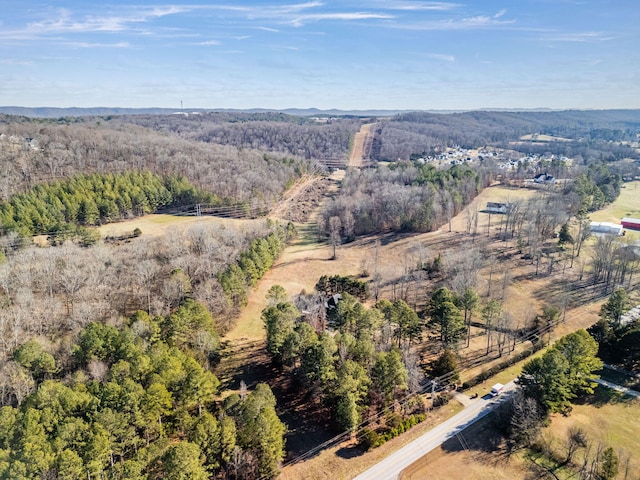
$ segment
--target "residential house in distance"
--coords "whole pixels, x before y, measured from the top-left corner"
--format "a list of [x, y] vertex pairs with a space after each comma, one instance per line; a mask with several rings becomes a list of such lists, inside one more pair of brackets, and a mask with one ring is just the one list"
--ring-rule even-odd
[[544, 184], [546, 185], [555, 184], [556, 180], [555, 177], [546, 173], [542, 173], [534, 177], [533, 181], [538, 184]]

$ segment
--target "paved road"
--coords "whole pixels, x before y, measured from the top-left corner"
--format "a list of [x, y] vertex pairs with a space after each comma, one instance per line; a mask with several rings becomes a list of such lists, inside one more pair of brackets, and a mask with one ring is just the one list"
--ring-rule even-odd
[[516, 388], [515, 382], [509, 382], [505, 387], [504, 393], [495, 399], [488, 395], [475, 401], [455, 416], [444, 422], [386, 458], [354, 479], [356, 480], [396, 480], [404, 469], [452, 437], [488, 414], [500, 403], [510, 396]]
[[594, 382], [612, 389], [622, 393], [626, 395], [632, 396], [640, 399], [640, 392], [631, 389], [626, 387], [609, 382], [605, 380], [599, 379], [594, 379]]

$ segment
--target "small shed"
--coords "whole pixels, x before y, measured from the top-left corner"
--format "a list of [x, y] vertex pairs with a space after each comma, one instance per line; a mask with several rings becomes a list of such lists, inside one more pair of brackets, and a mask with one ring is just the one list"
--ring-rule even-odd
[[486, 207], [482, 212], [484, 213], [497, 214], [506, 214], [511, 209], [511, 204], [507, 203], [493, 202], [487, 202]]

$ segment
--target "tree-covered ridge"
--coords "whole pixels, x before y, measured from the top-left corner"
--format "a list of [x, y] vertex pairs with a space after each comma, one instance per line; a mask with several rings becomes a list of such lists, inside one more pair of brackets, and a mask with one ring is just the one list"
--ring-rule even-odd
[[328, 203], [323, 213], [324, 231], [329, 232], [329, 220], [333, 217], [339, 217], [342, 237], [351, 238], [356, 235], [387, 231], [409, 231], [426, 232], [437, 228], [452, 218], [486, 186], [487, 180], [475, 170], [465, 166], [456, 165], [448, 169], [439, 169], [427, 164], [423, 165], [406, 162], [402, 162], [388, 167], [382, 166], [374, 170], [349, 170], [343, 182], [343, 187], [336, 198]]
[[215, 401], [221, 383], [207, 367], [209, 358], [217, 349], [217, 336], [212, 318], [205, 308], [188, 299], [173, 314], [166, 317], [153, 317], [144, 312], [135, 313], [120, 329], [100, 323], [91, 323], [80, 332], [71, 350], [71, 357], [54, 359], [34, 340], [19, 347], [3, 370], [11, 369], [16, 380], [9, 385], [3, 383], [4, 405], [0, 410], [0, 478], [14, 480], [44, 478], [185, 479], [230, 478], [273, 478], [283, 455], [283, 436], [285, 428], [276, 415], [274, 398], [268, 386], [261, 384], [250, 394], [228, 396], [222, 405]]
[[[397, 115], [388, 122], [382, 122], [377, 153], [377, 160], [409, 159], [412, 154], [431, 151], [435, 148], [451, 147], [457, 145], [467, 148], [477, 148], [488, 145], [525, 152], [543, 153], [547, 151], [572, 157], [581, 156], [585, 161], [602, 160], [612, 161], [627, 157], [638, 158], [637, 152], [628, 145], [620, 142], [634, 142], [640, 126], [640, 112], [635, 110], [523, 112], [491, 112], [481, 111], [447, 114], [414, 112]], [[545, 142], [541, 145], [531, 142], [519, 142], [521, 136], [533, 133], [562, 137], [562, 141]]]
[[218, 197], [232, 199], [234, 203], [271, 202], [278, 198], [287, 187], [311, 167], [310, 162], [277, 153], [270, 153], [241, 146], [206, 143], [174, 133], [160, 132], [128, 122], [123, 119], [89, 118], [70, 118], [57, 121], [4, 117], [5, 123], [0, 122], [0, 198], [5, 200], [16, 193], [23, 192], [36, 185], [84, 174], [99, 173], [112, 173], [147, 170], [158, 175], [182, 175], [197, 187], [213, 193]]
[[203, 142], [225, 145], [232, 145], [239, 148], [252, 148], [274, 152], [279, 152], [307, 159], [337, 159], [346, 160], [353, 135], [358, 131], [361, 123], [359, 119], [349, 118], [332, 118], [319, 123], [310, 118], [290, 115], [275, 112], [249, 113], [213, 112], [187, 116], [169, 115], [141, 115], [123, 116], [112, 119], [114, 123], [135, 123], [156, 130]]
[[181, 176], [170, 176], [162, 178], [149, 172], [127, 172], [116, 174], [102, 174], [80, 175], [67, 180], [38, 185], [27, 192], [14, 195], [0, 206], [0, 222], [5, 231], [15, 231], [24, 236], [54, 232], [66, 230], [72, 225], [93, 226], [154, 212], [163, 207], [190, 205], [197, 202], [221, 202], [214, 195], [206, 193], [196, 188]]

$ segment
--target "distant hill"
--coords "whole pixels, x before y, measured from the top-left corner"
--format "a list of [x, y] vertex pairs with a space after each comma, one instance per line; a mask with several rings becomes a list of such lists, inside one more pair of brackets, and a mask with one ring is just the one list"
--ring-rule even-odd
[[356, 116], [360, 117], [377, 116], [390, 116], [411, 111], [409, 110], [341, 110], [337, 109], [323, 110], [314, 108], [304, 109], [293, 108], [280, 110], [260, 108], [246, 109], [211, 109], [195, 108], [182, 110], [166, 108], [134, 108], [100, 107], [81, 108], [75, 107], [66, 108], [50, 107], [36, 107], [0, 106], [0, 113], [11, 115], [39, 118], [47, 118], [118, 115], [152, 115], [185, 114], [212, 112], [233, 112], [252, 113], [279, 112], [299, 116]]

